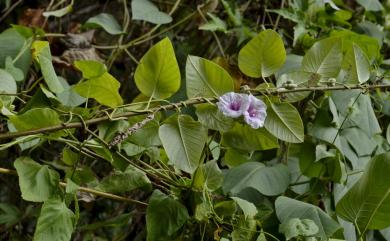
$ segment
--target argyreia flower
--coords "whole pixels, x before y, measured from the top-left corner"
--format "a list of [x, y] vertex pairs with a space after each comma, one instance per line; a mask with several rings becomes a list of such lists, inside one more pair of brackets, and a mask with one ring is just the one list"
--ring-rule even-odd
[[266, 112], [266, 107], [265, 103], [261, 100], [257, 98], [252, 95], [249, 95], [248, 98], [249, 104], [247, 109], [244, 113], [244, 118], [245, 122], [251, 126], [252, 128], [257, 129], [263, 126], [266, 118], [267, 113]]
[[217, 105], [219, 109], [224, 115], [229, 117], [236, 118], [244, 114], [244, 112], [248, 109], [249, 103], [248, 99], [248, 95], [235, 93], [233, 92], [229, 92], [220, 97], [218, 102]]

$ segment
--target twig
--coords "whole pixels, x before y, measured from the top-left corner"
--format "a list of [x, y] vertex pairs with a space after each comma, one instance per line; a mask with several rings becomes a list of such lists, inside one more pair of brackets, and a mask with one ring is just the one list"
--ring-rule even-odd
[[0, 18], [0, 22], [2, 22], [13, 10], [14, 9], [21, 3], [24, 1], [22, 0], [20, 0], [16, 2], [11, 6], [7, 9], [7, 10]]
[[[87, 126], [100, 123], [111, 119], [122, 118], [127, 118], [142, 115], [149, 114], [152, 112], [161, 112], [175, 109], [179, 107], [185, 107], [199, 104], [208, 103], [213, 103], [219, 100], [216, 98], [207, 98], [199, 97], [186, 100], [181, 102], [164, 105], [147, 110], [134, 112], [126, 112], [112, 116], [104, 116], [91, 119], [83, 122], [64, 123], [57, 125], [36, 129], [29, 130], [10, 133], [0, 134], [0, 140], [9, 139], [24, 136], [43, 133], [48, 133], [64, 129], [83, 128], [84, 125]], [[309, 87], [305, 87], [292, 89], [280, 88], [258, 89], [253, 89], [249, 91], [256, 96], [267, 95], [277, 95], [297, 92], [310, 91], [319, 91], [342, 90], [346, 90], [359, 89], [363, 90], [376, 89], [390, 90], [390, 84], [384, 84], [382, 85], [369, 85], [339, 86], [329, 86]]]
[[[149, 204], [137, 200], [131, 199], [113, 194], [95, 190], [90, 188], [82, 187], [78, 187], [78, 191], [83, 192], [89, 193], [106, 198], [118, 201], [126, 202], [129, 203], [143, 206], [147, 206]], [[14, 170], [2, 168], [0, 168], [0, 173], [4, 174], [13, 175], [17, 175], [17, 172]], [[59, 182], [59, 185], [63, 187], [67, 187], [67, 183], [63, 182]]]

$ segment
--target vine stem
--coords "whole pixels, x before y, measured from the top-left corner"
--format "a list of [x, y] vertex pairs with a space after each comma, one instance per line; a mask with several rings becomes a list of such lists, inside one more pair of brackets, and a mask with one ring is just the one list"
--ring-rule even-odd
[[[206, 103], [213, 103], [218, 101], [218, 98], [214, 97], [210, 98], [198, 97], [175, 103], [173, 103], [156, 107], [148, 110], [138, 111], [130, 111], [111, 116], [110, 115], [90, 119], [83, 122], [62, 123], [57, 125], [23, 131], [0, 134], [0, 140], [10, 139], [23, 136], [47, 133], [65, 129], [82, 128], [85, 126], [96, 124], [109, 120], [120, 118], [127, 118], [147, 114], [161, 112], [194, 105]], [[329, 86], [307, 87], [297, 88], [291, 89], [281, 88], [251, 89], [250, 91], [254, 96], [280, 95], [297, 92], [310, 91], [319, 91], [342, 90], [346, 90], [359, 89], [363, 90], [378, 89], [390, 90], [390, 84], [384, 84], [380, 85], [358, 85], [348, 86], [344, 85], [340, 86]]]
[[[94, 189], [83, 187], [78, 187], [78, 191], [83, 192], [94, 194], [94, 195], [110, 199], [114, 200], [119, 201], [125, 202], [142, 206], [147, 206], [148, 204], [141, 201], [135, 200], [109, 193], [100, 191]], [[17, 172], [14, 170], [4, 168], [0, 168], [0, 173], [4, 174], [13, 175], [17, 175]], [[63, 187], [67, 187], [67, 183], [63, 182], [59, 182], [59, 185]]]

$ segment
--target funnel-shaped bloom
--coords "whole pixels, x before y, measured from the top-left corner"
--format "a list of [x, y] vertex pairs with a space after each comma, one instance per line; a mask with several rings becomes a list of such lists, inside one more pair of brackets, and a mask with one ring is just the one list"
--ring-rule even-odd
[[264, 123], [267, 115], [266, 111], [266, 107], [265, 103], [261, 100], [257, 98], [252, 95], [249, 95], [248, 98], [249, 104], [247, 109], [244, 113], [244, 118], [245, 122], [251, 126], [252, 128], [257, 129], [264, 126]]
[[233, 92], [229, 92], [220, 97], [218, 102], [217, 105], [220, 111], [226, 116], [234, 118], [241, 117], [248, 108], [249, 104], [248, 99], [248, 95], [235, 93]]

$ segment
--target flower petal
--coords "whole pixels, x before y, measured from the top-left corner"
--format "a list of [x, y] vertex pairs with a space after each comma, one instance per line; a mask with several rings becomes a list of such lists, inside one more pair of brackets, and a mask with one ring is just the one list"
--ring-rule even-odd
[[229, 92], [220, 97], [218, 102], [217, 105], [219, 109], [224, 115], [229, 117], [236, 118], [244, 114], [244, 113], [247, 109], [249, 105], [248, 96], [243, 94], [233, 93], [235, 92]]
[[266, 107], [265, 103], [261, 100], [251, 95], [248, 96], [249, 104], [247, 111], [244, 114], [244, 118], [245, 122], [251, 126], [252, 128], [257, 129], [264, 126], [264, 123], [267, 115], [266, 111]]

